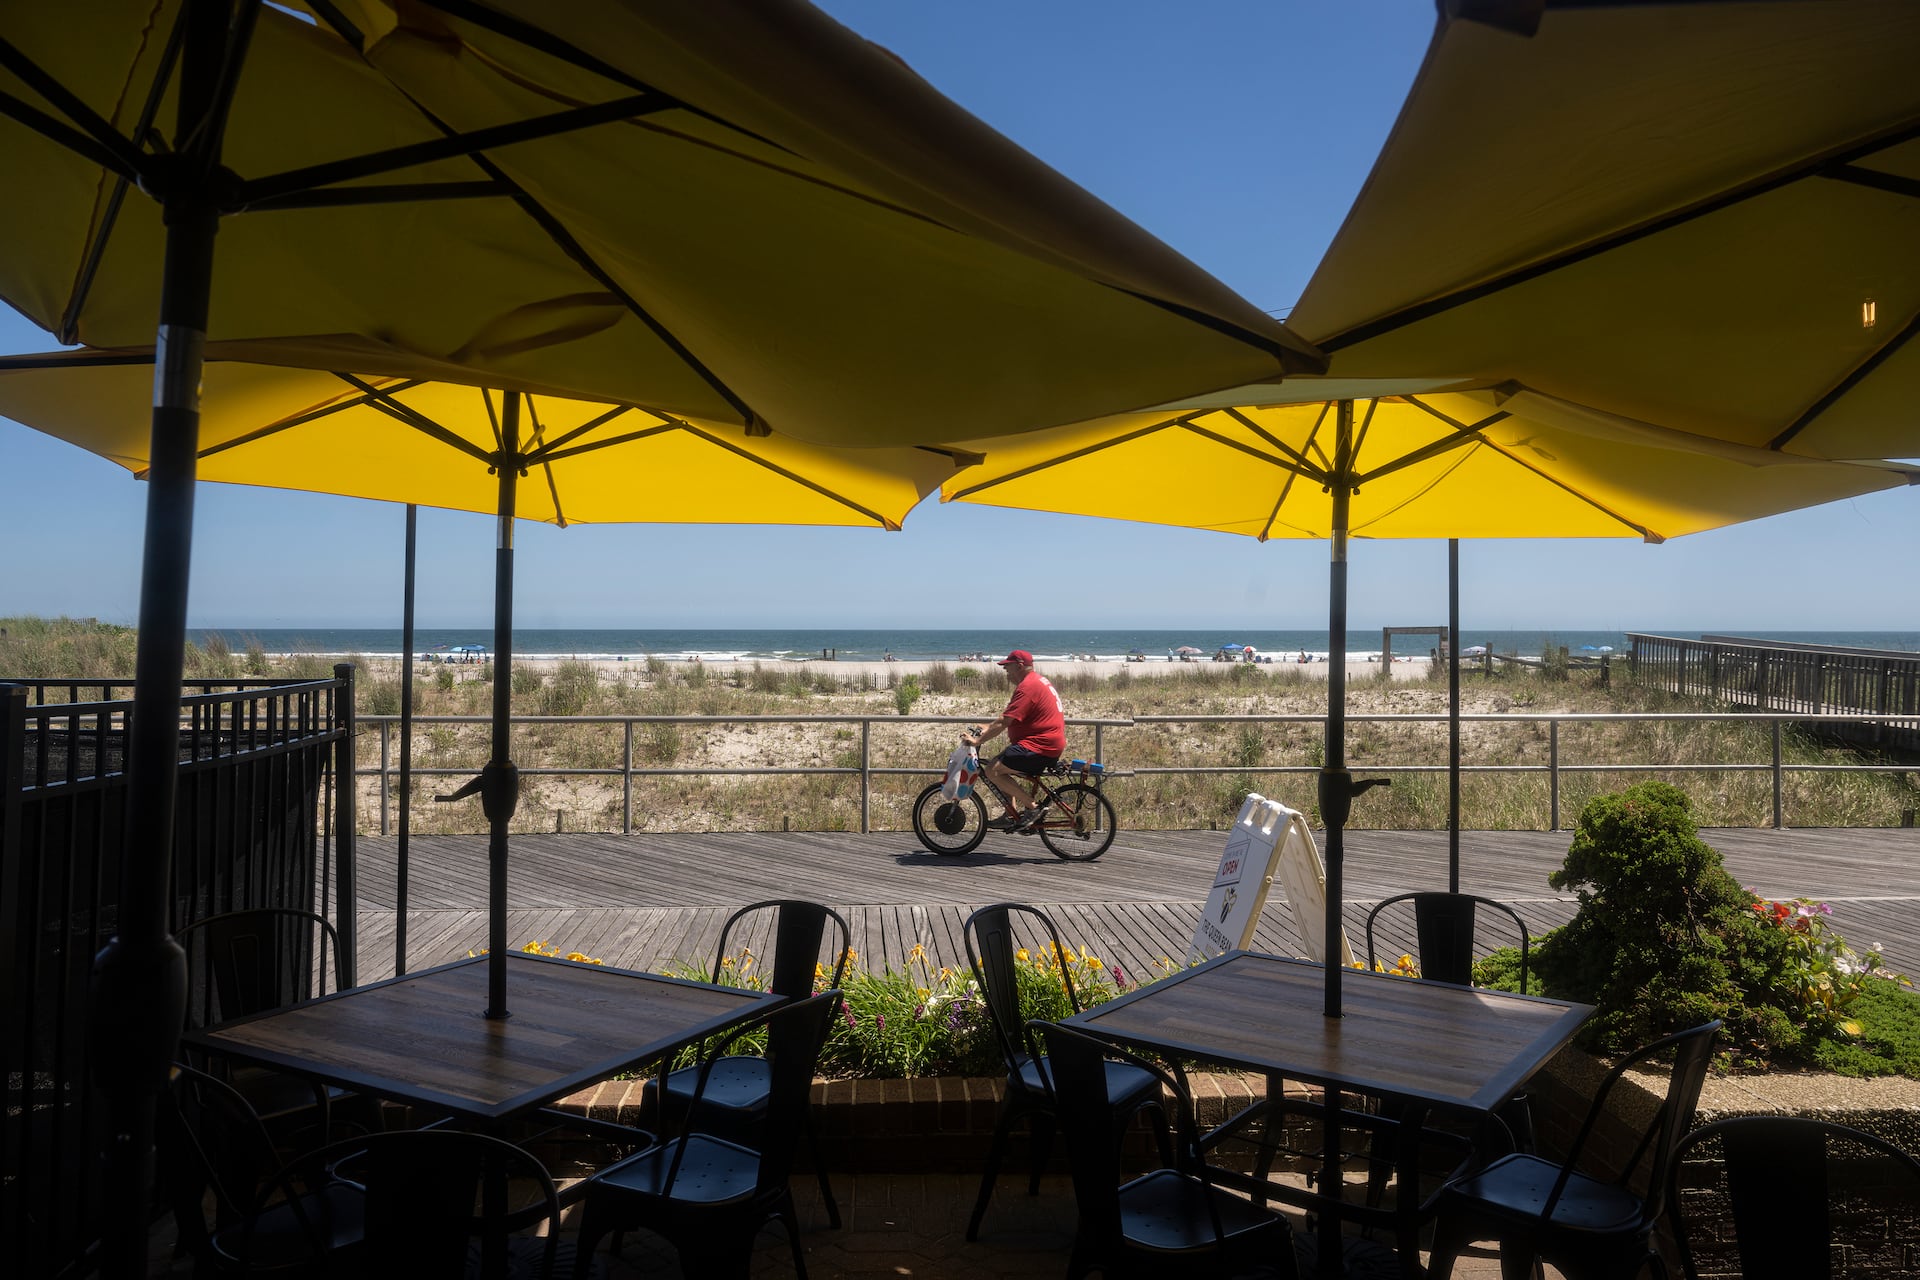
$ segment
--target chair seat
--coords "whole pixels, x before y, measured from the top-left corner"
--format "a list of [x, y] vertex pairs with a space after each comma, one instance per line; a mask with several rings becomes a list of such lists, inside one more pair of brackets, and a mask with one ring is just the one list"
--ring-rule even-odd
[[[1157, 1097], [1160, 1091], [1160, 1082], [1150, 1072], [1122, 1063], [1109, 1061], [1104, 1064], [1106, 1072], [1108, 1095], [1120, 1108], [1134, 1108], [1149, 1095]], [[1017, 1086], [1046, 1097], [1051, 1091], [1045, 1072], [1045, 1059], [1023, 1058], [1019, 1064]]]
[[252, 1223], [222, 1227], [211, 1233], [210, 1244], [223, 1269], [231, 1268], [246, 1274], [317, 1271], [324, 1261], [328, 1267], [352, 1254], [364, 1241], [366, 1230], [366, 1206], [364, 1190], [353, 1183], [337, 1181], [299, 1198], [297, 1205], [285, 1202], [269, 1207], [256, 1216]]
[[1213, 1248], [1215, 1234], [1209, 1200], [1218, 1211], [1223, 1239], [1229, 1242], [1253, 1232], [1285, 1229], [1284, 1219], [1242, 1197], [1171, 1170], [1157, 1170], [1122, 1186], [1119, 1191], [1122, 1232], [1129, 1244], [1147, 1250], [1176, 1253]]
[[[701, 1104], [703, 1111], [710, 1109], [750, 1112], [764, 1111], [771, 1084], [771, 1069], [766, 1059], [748, 1055], [731, 1055], [715, 1059]], [[677, 1107], [684, 1107], [693, 1097], [698, 1079], [699, 1067], [688, 1067], [668, 1073], [665, 1082], [665, 1097]]]
[[[1455, 1205], [1464, 1200], [1467, 1211], [1475, 1215], [1510, 1217], [1518, 1221], [1538, 1222], [1553, 1187], [1562, 1172], [1561, 1166], [1535, 1155], [1515, 1154], [1499, 1159], [1477, 1174], [1452, 1183], [1447, 1196]], [[1573, 1172], [1552, 1212], [1553, 1226], [1580, 1231], [1603, 1232], [1632, 1231], [1644, 1223], [1645, 1201], [1629, 1190]]]
[[[704, 1207], [724, 1205], [748, 1200], [756, 1193], [761, 1155], [751, 1149], [702, 1134], [694, 1134], [653, 1147], [629, 1157], [596, 1176], [602, 1187]], [[676, 1153], [684, 1145], [685, 1153], [668, 1191], [667, 1180]]]

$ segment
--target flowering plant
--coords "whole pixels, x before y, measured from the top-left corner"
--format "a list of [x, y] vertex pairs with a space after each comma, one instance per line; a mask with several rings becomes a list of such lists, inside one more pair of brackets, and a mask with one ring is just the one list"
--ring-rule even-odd
[[1860, 1024], [1847, 1016], [1847, 1009], [1864, 992], [1867, 977], [1881, 977], [1911, 986], [1907, 978], [1885, 971], [1877, 948], [1857, 954], [1830, 925], [1831, 905], [1803, 898], [1774, 901], [1756, 895], [1750, 908], [1765, 925], [1784, 933], [1785, 957], [1775, 985], [1790, 1012], [1797, 1013], [1811, 1029], [1851, 1036], [1860, 1035]]

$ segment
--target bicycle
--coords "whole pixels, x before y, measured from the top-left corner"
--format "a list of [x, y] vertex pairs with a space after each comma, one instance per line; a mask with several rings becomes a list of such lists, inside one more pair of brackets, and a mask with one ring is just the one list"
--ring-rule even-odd
[[[1081, 760], [1059, 760], [1029, 780], [1034, 784], [1034, 801], [1042, 810], [1037, 821], [1017, 834], [1036, 834], [1053, 855], [1068, 861], [1090, 861], [1101, 856], [1111, 846], [1118, 827], [1114, 807], [1098, 787], [1107, 773], [1102, 765]], [[980, 789], [987, 786], [1006, 806], [1007, 796], [982, 771], [967, 796], [948, 801], [943, 794], [943, 782], [934, 782], [918, 795], [912, 809], [912, 827], [921, 844], [937, 854], [956, 856], [971, 852], [981, 844], [987, 832], [988, 811]], [[1054, 785], [1049, 778], [1076, 779]]]

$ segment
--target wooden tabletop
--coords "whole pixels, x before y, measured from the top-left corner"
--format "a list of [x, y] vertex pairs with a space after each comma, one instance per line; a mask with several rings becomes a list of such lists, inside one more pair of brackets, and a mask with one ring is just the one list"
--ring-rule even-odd
[[747, 1020], [779, 999], [767, 993], [677, 980], [662, 976], [510, 953], [507, 990], [510, 1018], [491, 1020], [481, 1015], [488, 999], [485, 957], [466, 960], [185, 1034], [183, 1043], [203, 1051], [279, 1068], [382, 1097], [437, 1107], [484, 1121], [504, 1120], [653, 1059], [668, 1050]]
[[1443, 984], [1354, 970], [1342, 976], [1343, 1017], [1329, 1020], [1323, 1013], [1324, 969], [1316, 963], [1247, 952], [1234, 952], [1081, 1013], [1068, 1020], [1120, 1042], [1379, 1096], [1486, 1112], [1499, 1104], [1565, 1045], [1593, 1010], [1588, 1005]]

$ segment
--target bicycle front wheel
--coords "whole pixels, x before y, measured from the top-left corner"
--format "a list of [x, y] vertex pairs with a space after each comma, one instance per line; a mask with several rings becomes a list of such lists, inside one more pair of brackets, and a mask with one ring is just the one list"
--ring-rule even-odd
[[987, 816], [984, 804], [977, 790], [960, 800], [950, 801], [944, 797], [942, 783], [933, 783], [920, 793], [912, 808], [912, 826], [917, 837], [926, 848], [941, 855], [962, 855], [970, 852], [982, 842], [986, 833]]
[[1113, 842], [1117, 829], [1115, 810], [1107, 798], [1091, 786], [1078, 782], [1055, 788], [1051, 811], [1043, 818], [1038, 833], [1048, 849], [1058, 857], [1067, 860], [1091, 861], [1102, 855]]

